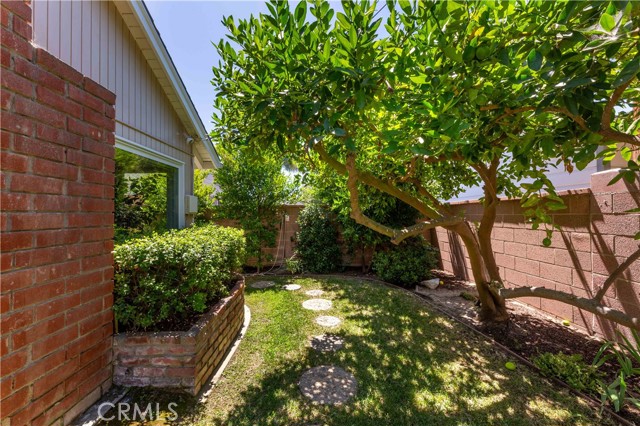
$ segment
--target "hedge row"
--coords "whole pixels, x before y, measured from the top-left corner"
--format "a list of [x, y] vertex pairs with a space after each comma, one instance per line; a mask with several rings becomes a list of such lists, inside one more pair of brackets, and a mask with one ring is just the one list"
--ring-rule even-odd
[[147, 330], [173, 330], [188, 329], [194, 318], [227, 294], [241, 268], [245, 255], [245, 239], [242, 230], [211, 225], [199, 227], [192, 227], [138, 239], [116, 246], [114, 251], [115, 267], [114, 311], [118, 324], [128, 331]]

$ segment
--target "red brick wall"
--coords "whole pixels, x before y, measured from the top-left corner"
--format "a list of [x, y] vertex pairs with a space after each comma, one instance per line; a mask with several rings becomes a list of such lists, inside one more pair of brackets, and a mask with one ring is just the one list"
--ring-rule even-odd
[[236, 283], [229, 296], [221, 300], [188, 331], [178, 332], [154, 332], [122, 333], [114, 335], [114, 382], [119, 385], [132, 386], [146, 386], [182, 389], [196, 396], [222, 362], [224, 357], [241, 330], [244, 322], [244, 279]]
[[112, 367], [112, 280], [114, 152], [114, 107], [115, 95], [46, 52], [31, 45], [31, 10], [29, 2], [1, 1], [1, 129], [1, 192], [2, 216], [0, 311], [2, 315], [0, 327], [1, 397], [2, 426], [42, 425], [67, 423], [94, 401], [110, 386]]
[[[615, 176], [616, 170], [592, 174], [591, 189], [565, 192], [563, 196], [568, 209], [559, 211], [554, 215], [554, 221], [562, 226], [562, 231], [554, 233], [551, 248], [542, 246], [544, 231], [531, 229], [530, 225], [524, 223], [519, 200], [501, 201], [493, 235], [493, 245], [501, 275], [508, 286], [540, 286], [567, 292], [583, 297], [592, 297], [613, 270], [638, 248], [639, 244], [633, 237], [640, 229], [640, 214], [629, 214], [623, 212], [640, 206], [640, 176], [633, 185], [622, 180], [611, 186], [606, 185]], [[589, 331], [609, 337], [615, 336], [615, 325], [594, 315], [558, 301], [536, 298], [518, 299], [555, 316], [569, 320]], [[640, 317], [640, 262], [635, 262], [606, 296], [604, 302], [609, 306]], [[462, 244], [456, 236], [439, 228], [434, 234], [441, 251], [443, 269], [470, 280], [471, 275], [469, 262]], [[482, 206], [476, 202], [464, 202], [455, 204], [455, 209], [466, 211], [466, 216], [479, 222]]]

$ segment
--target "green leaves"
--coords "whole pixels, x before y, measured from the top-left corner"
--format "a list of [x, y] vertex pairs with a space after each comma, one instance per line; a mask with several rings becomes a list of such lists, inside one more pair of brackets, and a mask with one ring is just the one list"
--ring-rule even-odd
[[623, 68], [620, 73], [614, 81], [613, 84], [614, 87], [618, 87], [626, 83], [631, 79], [635, 77], [640, 71], [640, 54], [627, 63]]
[[535, 49], [532, 49], [529, 53], [527, 57], [527, 63], [529, 68], [533, 70], [538, 71], [541, 69], [543, 56], [540, 52]]
[[295, 10], [295, 18], [299, 26], [301, 26], [304, 22], [306, 17], [307, 9], [307, 5], [306, 1], [302, 0], [298, 5]]
[[614, 17], [607, 13], [604, 13], [601, 17], [599, 21], [601, 27], [606, 31], [610, 32], [615, 28], [616, 24]]
[[114, 312], [119, 324], [129, 331], [145, 330], [166, 331], [176, 331], [195, 320], [196, 316], [229, 292], [227, 286], [241, 267], [245, 254], [245, 239], [242, 230], [211, 225], [188, 228], [138, 239], [116, 246], [114, 250], [115, 275], [114, 286]]

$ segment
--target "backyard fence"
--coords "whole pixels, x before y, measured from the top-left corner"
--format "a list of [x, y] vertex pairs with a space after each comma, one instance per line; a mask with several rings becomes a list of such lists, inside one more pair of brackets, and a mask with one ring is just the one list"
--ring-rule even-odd
[[[492, 236], [493, 247], [502, 277], [508, 287], [533, 286], [544, 287], [588, 298], [593, 296], [611, 273], [631, 254], [638, 249], [639, 242], [632, 237], [640, 230], [640, 214], [624, 212], [640, 207], [640, 178], [632, 184], [620, 179], [615, 185], [607, 186], [617, 172], [612, 170], [592, 174], [590, 188], [560, 192], [567, 208], [554, 213], [554, 221], [563, 228], [553, 234], [551, 247], [543, 247], [542, 241], [546, 235], [543, 230], [532, 230], [530, 224], [525, 223], [519, 199], [502, 200], [498, 208], [498, 214]], [[614, 324], [595, 315], [555, 300], [527, 297], [517, 299], [549, 314], [568, 320], [589, 332], [612, 338], [617, 328]], [[425, 233], [426, 239], [441, 250], [441, 269], [465, 279], [471, 279], [470, 263], [464, 246], [456, 235], [440, 227]], [[605, 296], [603, 302], [610, 307], [640, 317], [640, 262], [635, 262], [621, 277]], [[281, 265], [295, 253], [295, 234], [299, 229], [297, 218], [304, 205], [287, 205], [282, 207], [282, 219], [277, 227], [278, 235], [275, 247], [264, 249], [264, 253], [272, 256], [271, 265]], [[480, 221], [483, 206], [477, 201], [452, 202], [454, 211], [463, 212], [470, 221]], [[345, 267], [360, 267], [370, 264], [372, 251], [349, 253], [343, 248]], [[233, 222], [221, 222], [233, 226]]]
[[[622, 180], [608, 187], [608, 182], [617, 174], [616, 170], [594, 173], [591, 178], [591, 188], [560, 192], [567, 209], [554, 212], [554, 222], [562, 226], [562, 230], [554, 232], [551, 247], [541, 245], [546, 233], [542, 230], [532, 230], [530, 224], [525, 223], [519, 200], [504, 200], [499, 204], [495, 227], [492, 234], [492, 241], [497, 263], [503, 279], [508, 287], [531, 286], [545, 287], [589, 298], [593, 297], [609, 275], [637, 249], [640, 243], [632, 237], [640, 230], [640, 214], [624, 212], [640, 207], [640, 175], [633, 184]], [[590, 332], [611, 338], [615, 336], [615, 324], [592, 314], [558, 301], [538, 298], [520, 298], [519, 300], [550, 314], [569, 320]], [[602, 299], [606, 305], [636, 317], [640, 315], [640, 262], [634, 262]], [[471, 278], [471, 271], [468, 257], [463, 245], [455, 235], [439, 228], [433, 232], [432, 242], [440, 248], [443, 269], [464, 278]], [[478, 201], [454, 203], [454, 211], [465, 211], [468, 219], [480, 221], [482, 206]]]

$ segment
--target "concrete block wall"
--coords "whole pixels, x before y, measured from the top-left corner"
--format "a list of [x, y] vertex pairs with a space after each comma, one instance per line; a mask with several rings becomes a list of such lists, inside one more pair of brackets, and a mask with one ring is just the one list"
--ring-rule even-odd
[[[562, 226], [562, 231], [555, 231], [550, 247], [543, 247], [544, 230], [532, 230], [524, 221], [519, 200], [504, 200], [500, 202], [492, 243], [501, 274], [507, 286], [541, 286], [585, 297], [591, 297], [595, 294], [612, 271], [640, 246], [640, 242], [632, 238], [640, 229], [640, 214], [625, 211], [640, 207], [640, 176], [633, 184], [621, 180], [611, 186], [607, 185], [617, 172], [612, 170], [592, 175], [591, 188], [561, 193], [568, 209], [557, 211], [554, 215], [555, 222]], [[567, 319], [590, 332], [611, 338], [615, 336], [615, 324], [561, 302], [538, 298], [520, 298], [523, 302], [563, 319]], [[640, 262], [635, 262], [605, 296], [604, 302], [609, 306], [637, 316], [640, 316]], [[437, 229], [434, 233], [434, 239], [441, 251], [443, 269], [466, 279], [471, 279], [470, 263], [460, 239], [443, 229]], [[455, 210], [463, 210], [472, 221], [479, 221], [483, 207], [477, 202], [461, 202], [454, 205]]]
[[1, 220], [0, 351], [1, 375], [0, 379], [2, 426], [66, 424], [100, 397], [111, 384], [112, 363], [113, 215], [115, 95], [46, 52], [32, 46], [31, 3], [22, 1], [2, 1], [1, 6], [1, 179]]

